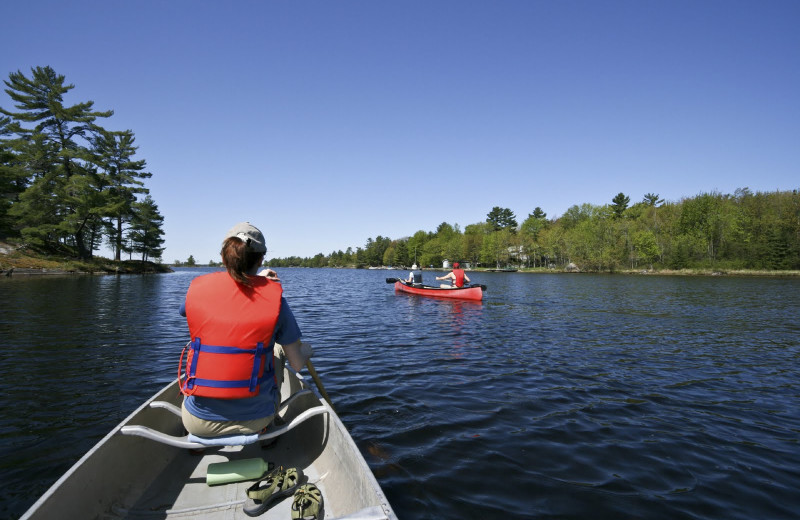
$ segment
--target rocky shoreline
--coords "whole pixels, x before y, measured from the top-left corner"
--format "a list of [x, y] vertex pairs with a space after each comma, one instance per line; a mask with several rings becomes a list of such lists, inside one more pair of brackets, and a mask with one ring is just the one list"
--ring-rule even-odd
[[173, 272], [171, 268], [167, 266], [157, 266], [160, 264], [152, 264], [148, 263], [148, 265], [139, 267], [129, 267], [113, 269], [95, 270], [64, 269], [54, 268], [24, 268], [12, 267], [8, 269], [0, 269], [0, 277], [13, 277], [49, 275], [111, 275], [134, 274], [153, 274]]

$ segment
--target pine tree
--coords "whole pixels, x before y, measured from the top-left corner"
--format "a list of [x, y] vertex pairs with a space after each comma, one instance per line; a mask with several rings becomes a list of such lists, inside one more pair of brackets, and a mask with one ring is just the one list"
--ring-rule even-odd
[[[0, 108], [0, 112], [14, 119], [8, 128], [20, 137], [9, 142], [19, 153], [18, 157], [28, 171], [30, 186], [12, 210], [18, 218], [23, 237], [46, 245], [55, 241], [61, 241], [76, 248], [79, 256], [83, 258], [91, 257], [93, 245], [85, 243], [100, 216], [85, 204], [96, 204], [96, 197], [90, 192], [98, 187], [97, 172], [90, 165], [91, 155], [85, 143], [100, 129], [94, 122], [99, 117], [110, 117], [114, 111], [93, 111], [93, 101], [64, 106], [64, 97], [75, 85], [64, 85], [65, 78], [49, 67], [33, 67], [30, 79], [20, 72], [11, 73], [5, 83], [8, 87], [5, 91], [10, 96], [19, 112], [13, 112]], [[32, 128], [22, 127], [25, 123], [36, 125]]]
[[146, 160], [132, 160], [138, 148], [133, 144], [135, 140], [132, 130], [117, 132], [100, 131], [93, 142], [94, 146], [95, 160], [105, 171], [105, 189], [107, 193], [106, 204], [101, 213], [109, 219], [106, 231], [108, 235], [109, 241], [115, 251], [115, 259], [120, 261], [124, 234], [123, 226], [131, 221], [132, 215], [132, 206], [136, 199], [136, 194], [148, 194], [149, 190], [145, 188], [141, 179], [150, 178], [152, 174], [144, 171]]
[[624, 212], [627, 208], [630, 202], [630, 198], [621, 192], [612, 199], [612, 207], [614, 212], [615, 218], [621, 218]]
[[518, 225], [513, 212], [507, 208], [502, 208], [495, 206], [487, 215], [486, 222], [492, 225], [494, 231], [498, 231], [504, 229], [508, 229], [513, 232], [515, 232]]
[[19, 194], [23, 192], [26, 186], [25, 171], [20, 165], [15, 151], [6, 136], [11, 134], [10, 128], [11, 119], [7, 117], [0, 117], [0, 237], [5, 237], [17, 234], [14, 224], [14, 218], [8, 213], [13, 203], [18, 200]]
[[132, 204], [133, 216], [128, 234], [133, 252], [142, 252], [142, 261], [146, 261], [150, 258], [159, 259], [163, 251], [163, 231], [162, 227], [164, 219], [160, 214], [157, 206], [149, 194], [143, 200]]

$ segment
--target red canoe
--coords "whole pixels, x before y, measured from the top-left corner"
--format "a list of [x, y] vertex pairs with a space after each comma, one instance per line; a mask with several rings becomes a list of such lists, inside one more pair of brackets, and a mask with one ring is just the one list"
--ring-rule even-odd
[[428, 286], [417, 286], [409, 285], [399, 281], [395, 281], [394, 287], [396, 291], [404, 292], [424, 296], [461, 299], [480, 301], [483, 295], [483, 287], [480, 285], [458, 288], [443, 288]]

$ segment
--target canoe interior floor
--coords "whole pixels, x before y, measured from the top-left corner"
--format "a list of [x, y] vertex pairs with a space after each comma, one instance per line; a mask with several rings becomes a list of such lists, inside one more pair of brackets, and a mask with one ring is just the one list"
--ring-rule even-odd
[[[246, 490], [256, 481], [250, 481], [210, 486], [205, 483], [208, 464], [248, 458], [261, 458], [278, 466], [299, 468], [303, 473], [302, 483], [316, 483], [323, 495], [323, 503], [327, 503], [324, 484], [314, 465], [308, 461], [308, 456], [298, 452], [287, 439], [280, 439], [272, 446], [264, 450], [258, 444], [244, 447], [229, 447], [211, 450], [206, 454], [195, 454], [182, 450], [172, 462], [170, 470], [164, 472], [164, 476], [152, 482], [135, 503], [127, 507], [121, 505], [114, 507], [108, 519], [117, 518], [192, 518], [212, 520], [249, 518], [242, 510], [246, 498]], [[288, 496], [278, 500], [258, 519], [291, 519], [292, 496]], [[331, 517], [331, 511], [326, 511], [325, 516]]]

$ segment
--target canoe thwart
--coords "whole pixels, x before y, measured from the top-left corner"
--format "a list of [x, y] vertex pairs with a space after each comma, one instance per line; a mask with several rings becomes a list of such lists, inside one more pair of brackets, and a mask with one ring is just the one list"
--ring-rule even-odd
[[177, 416], [180, 417], [182, 416], [181, 408], [171, 403], [164, 401], [153, 401], [148, 405], [152, 408], [160, 408], [165, 409]]
[[[149, 407], [154, 408], [162, 408], [179, 417], [182, 416], [181, 408], [169, 402], [163, 401], [153, 401], [149, 403]], [[282, 402], [279, 407], [279, 411], [290, 405], [295, 399], [304, 394], [314, 394], [310, 389], [306, 388], [298, 391]]]
[[179, 436], [170, 435], [142, 425], [125, 425], [120, 430], [120, 434], [127, 435], [140, 436], [175, 447], [190, 449], [200, 449], [212, 446], [227, 445], [241, 445], [238, 441], [246, 439], [249, 443], [266, 440], [279, 436], [292, 429], [311, 417], [329, 412], [326, 406], [317, 406], [304, 411], [288, 423], [278, 428], [270, 429], [266, 432], [255, 436], [243, 436], [239, 435], [229, 438], [224, 438], [229, 444], [219, 444], [219, 439], [210, 439], [207, 444], [196, 441], [201, 439], [193, 435], [191, 441], [189, 435]]

